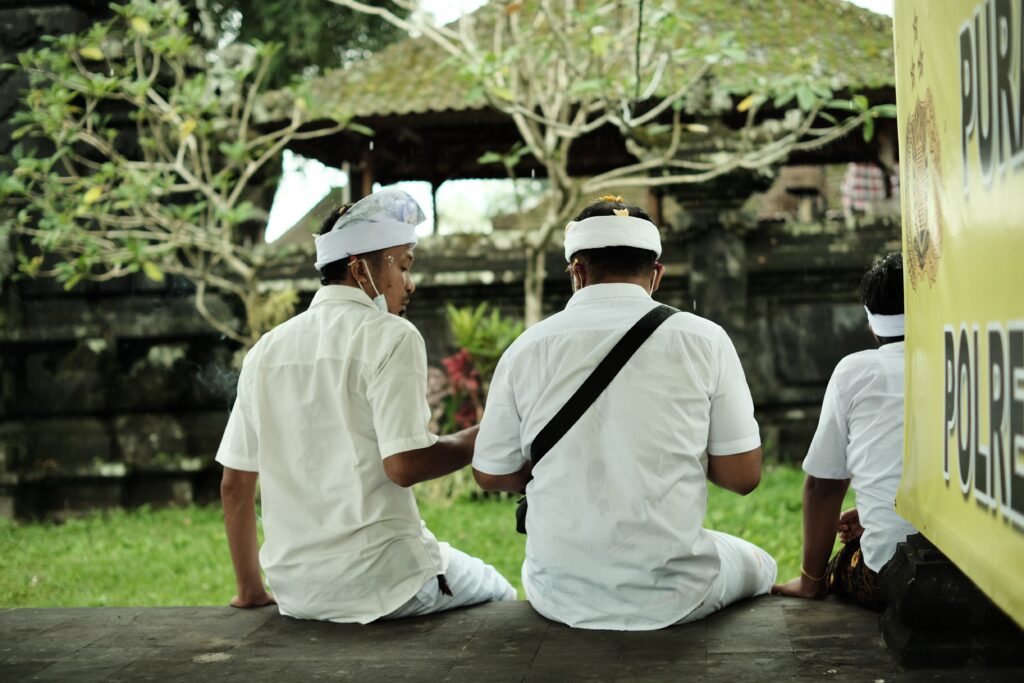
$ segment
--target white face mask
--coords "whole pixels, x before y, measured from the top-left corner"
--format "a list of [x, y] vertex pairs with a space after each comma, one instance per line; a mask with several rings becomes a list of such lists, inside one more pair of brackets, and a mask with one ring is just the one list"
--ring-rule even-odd
[[[373, 280], [368, 264], [364, 259], [360, 259], [366, 271], [369, 280], [375, 294], [371, 296], [368, 292], [367, 295], [371, 297], [373, 304], [380, 310], [385, 313], [389, 313], [387, 301], [384, 295], [379, 292]], [[351, 262], [348, 267], [351, 267]], [[361, 283], [359, 288], [362, 288]]]

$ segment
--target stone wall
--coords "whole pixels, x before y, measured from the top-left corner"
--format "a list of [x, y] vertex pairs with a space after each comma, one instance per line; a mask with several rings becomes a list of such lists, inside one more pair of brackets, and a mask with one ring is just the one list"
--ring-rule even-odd
[[[8, 286], [2, 294], [0, 340], [0, 515], [59, 515], [107, 506], [214, 500], [219, 475], [213, 457], [234, 396], [233, 345], [214, 334], [193, 311], [190, 285], [178, 281], [156, 284], [141, 277], [79, 287], [69, 293], [50, 281], [22, 281]], [[824, 387], [836, 362], [845, 354], [872, 345], [855, 292], [860, 275], [873, 257], [898, 246], [898, 229], [889, 222], [849, 229], [839, 223], [808, 226], [764, 222], [750, 231], [686, 232], [667, 236], [663, 259], [667, 271], [658, 299], [711, 318], [725, 327], [738, 347], [752, 390], [765, 442], [784, 458], [800, 459], [811, 439]], [[428, 240], [417, 258], [418, 286], [408, 317], [423, 333], [432, 365], [453, 351], [445, 320], [445, 304], [473, 305], [486, 300], [509, 315], [522, 315], [522, 255], [515, 251], [492, 251], [484, 239], [474, 248]], [[570, 296], [561, 254], [551, 252], [545, 309], [559, 310]], [[304, 290], [300, 309], [311, 299], [314, 281], [307, 274], [295, 283]]]
[[[68, 293], [50, 281], [10, 281], [10, 252], [0, 235], [0, 516], [60, 516], [108, 506], [201, 502], [215, 499], [220, 472], [212, 460], [234, 396], [233, 344], [214, 334], [193, 310], [191, 285], [174, 279], [160, 285], [139, 277], [101, 284], [83, 284]], [[664, 207], [666, 273], [658, 299], [720, 322], [733, 338], [748, 376], [766, 444], [783, 458], [800, 459], [810, 441], [825, 385], [835, 363], [845, 354], [872, 345], [854, 292], [862, 270], [874, 257], [899, 246], [898, 225], [884, 221], [852, 227], [839, 223], [757, 222], [739, 209], [759, 183], [728, 179], [680, 193]], [[508, 315], [522, 316], [523, 256], [521, 250], [479, 235], [427, 240], [418, 251], [418, 289], [409, 316], [422, 332], [432, 364], [453, 351], [445, 320], [445, 304], [463, 306], [488, 301]], [[106, 2], [38, 1], [5, 3], [0, 10], [0, 62], [11, 62], [17, 52], [37, 44], [40, 35], [79, 30], [106, 11]], [[10, 147], [10, 118], [24, 83], [15, 72], [0, 71], [0, 168]], [[570, 295], [562, 257], [555, 249], [549, 256], [545, 310], [559, 311]], [[303, 309], [317, 286], [312, 271], [295, 275]]]

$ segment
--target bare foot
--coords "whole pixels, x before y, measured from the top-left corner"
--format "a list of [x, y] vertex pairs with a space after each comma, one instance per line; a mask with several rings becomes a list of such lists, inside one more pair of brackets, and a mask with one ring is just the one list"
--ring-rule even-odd
[[276, 600], [271, 594], [264, 590], [261, 594], [250, 596], [244, 596], [237, 595], [232, 598], [229, 605], [236, 608], [244, 609], [261, 607], [273, 604], [276, 604]]
[[774, 585], [771, 590], [772, 594], [792, 597], [813, 599], [823, 597], [827, 591], [827, 586], [824, 580], [816, 581], [811, 580], [802, 575], [786, 583]]

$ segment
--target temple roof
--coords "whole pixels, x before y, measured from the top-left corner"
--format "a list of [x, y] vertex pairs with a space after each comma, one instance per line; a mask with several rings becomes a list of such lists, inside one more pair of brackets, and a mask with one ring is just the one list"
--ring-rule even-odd
[[[894, 84], [892, 20], [843, 0], [691, 0], [686, 12], [701, 19], [693, 24], [694, 35], [733, 30], [738, 44], [748, 54], [745, 62], [717, 67], [714, 73], [720, 86], [737, 97], [756, 91], [759, 79], [787, 74], [812, 74], [835, 91], [890, 89]], [[422, 35], [395, 43], [366, 61], [325, 74], [307, 84], [319, 107], [346, 112], [360, 119], [390, 116], [485, 109], [484, 97], [458, 76], [458, 68], [442, 49]], [[262, 118], [267, 121], [280, 119], [290, 104], [290, 96], [284, 92], [268, 93]], [[483, 7], [475, 13], [482, 28], [493, 8]]]

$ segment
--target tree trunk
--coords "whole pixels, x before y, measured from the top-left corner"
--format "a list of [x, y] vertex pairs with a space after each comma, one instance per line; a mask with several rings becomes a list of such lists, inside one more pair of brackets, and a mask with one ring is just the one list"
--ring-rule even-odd
[[525, 311], [524, 318], [527, 328], [538, 322], [543, 318], [543, 303], [544, 283], [546, 276], [545, 262], [546, 258], [546, 251], [542, 248], [538, 249], [528, 245], [524, 283]]

